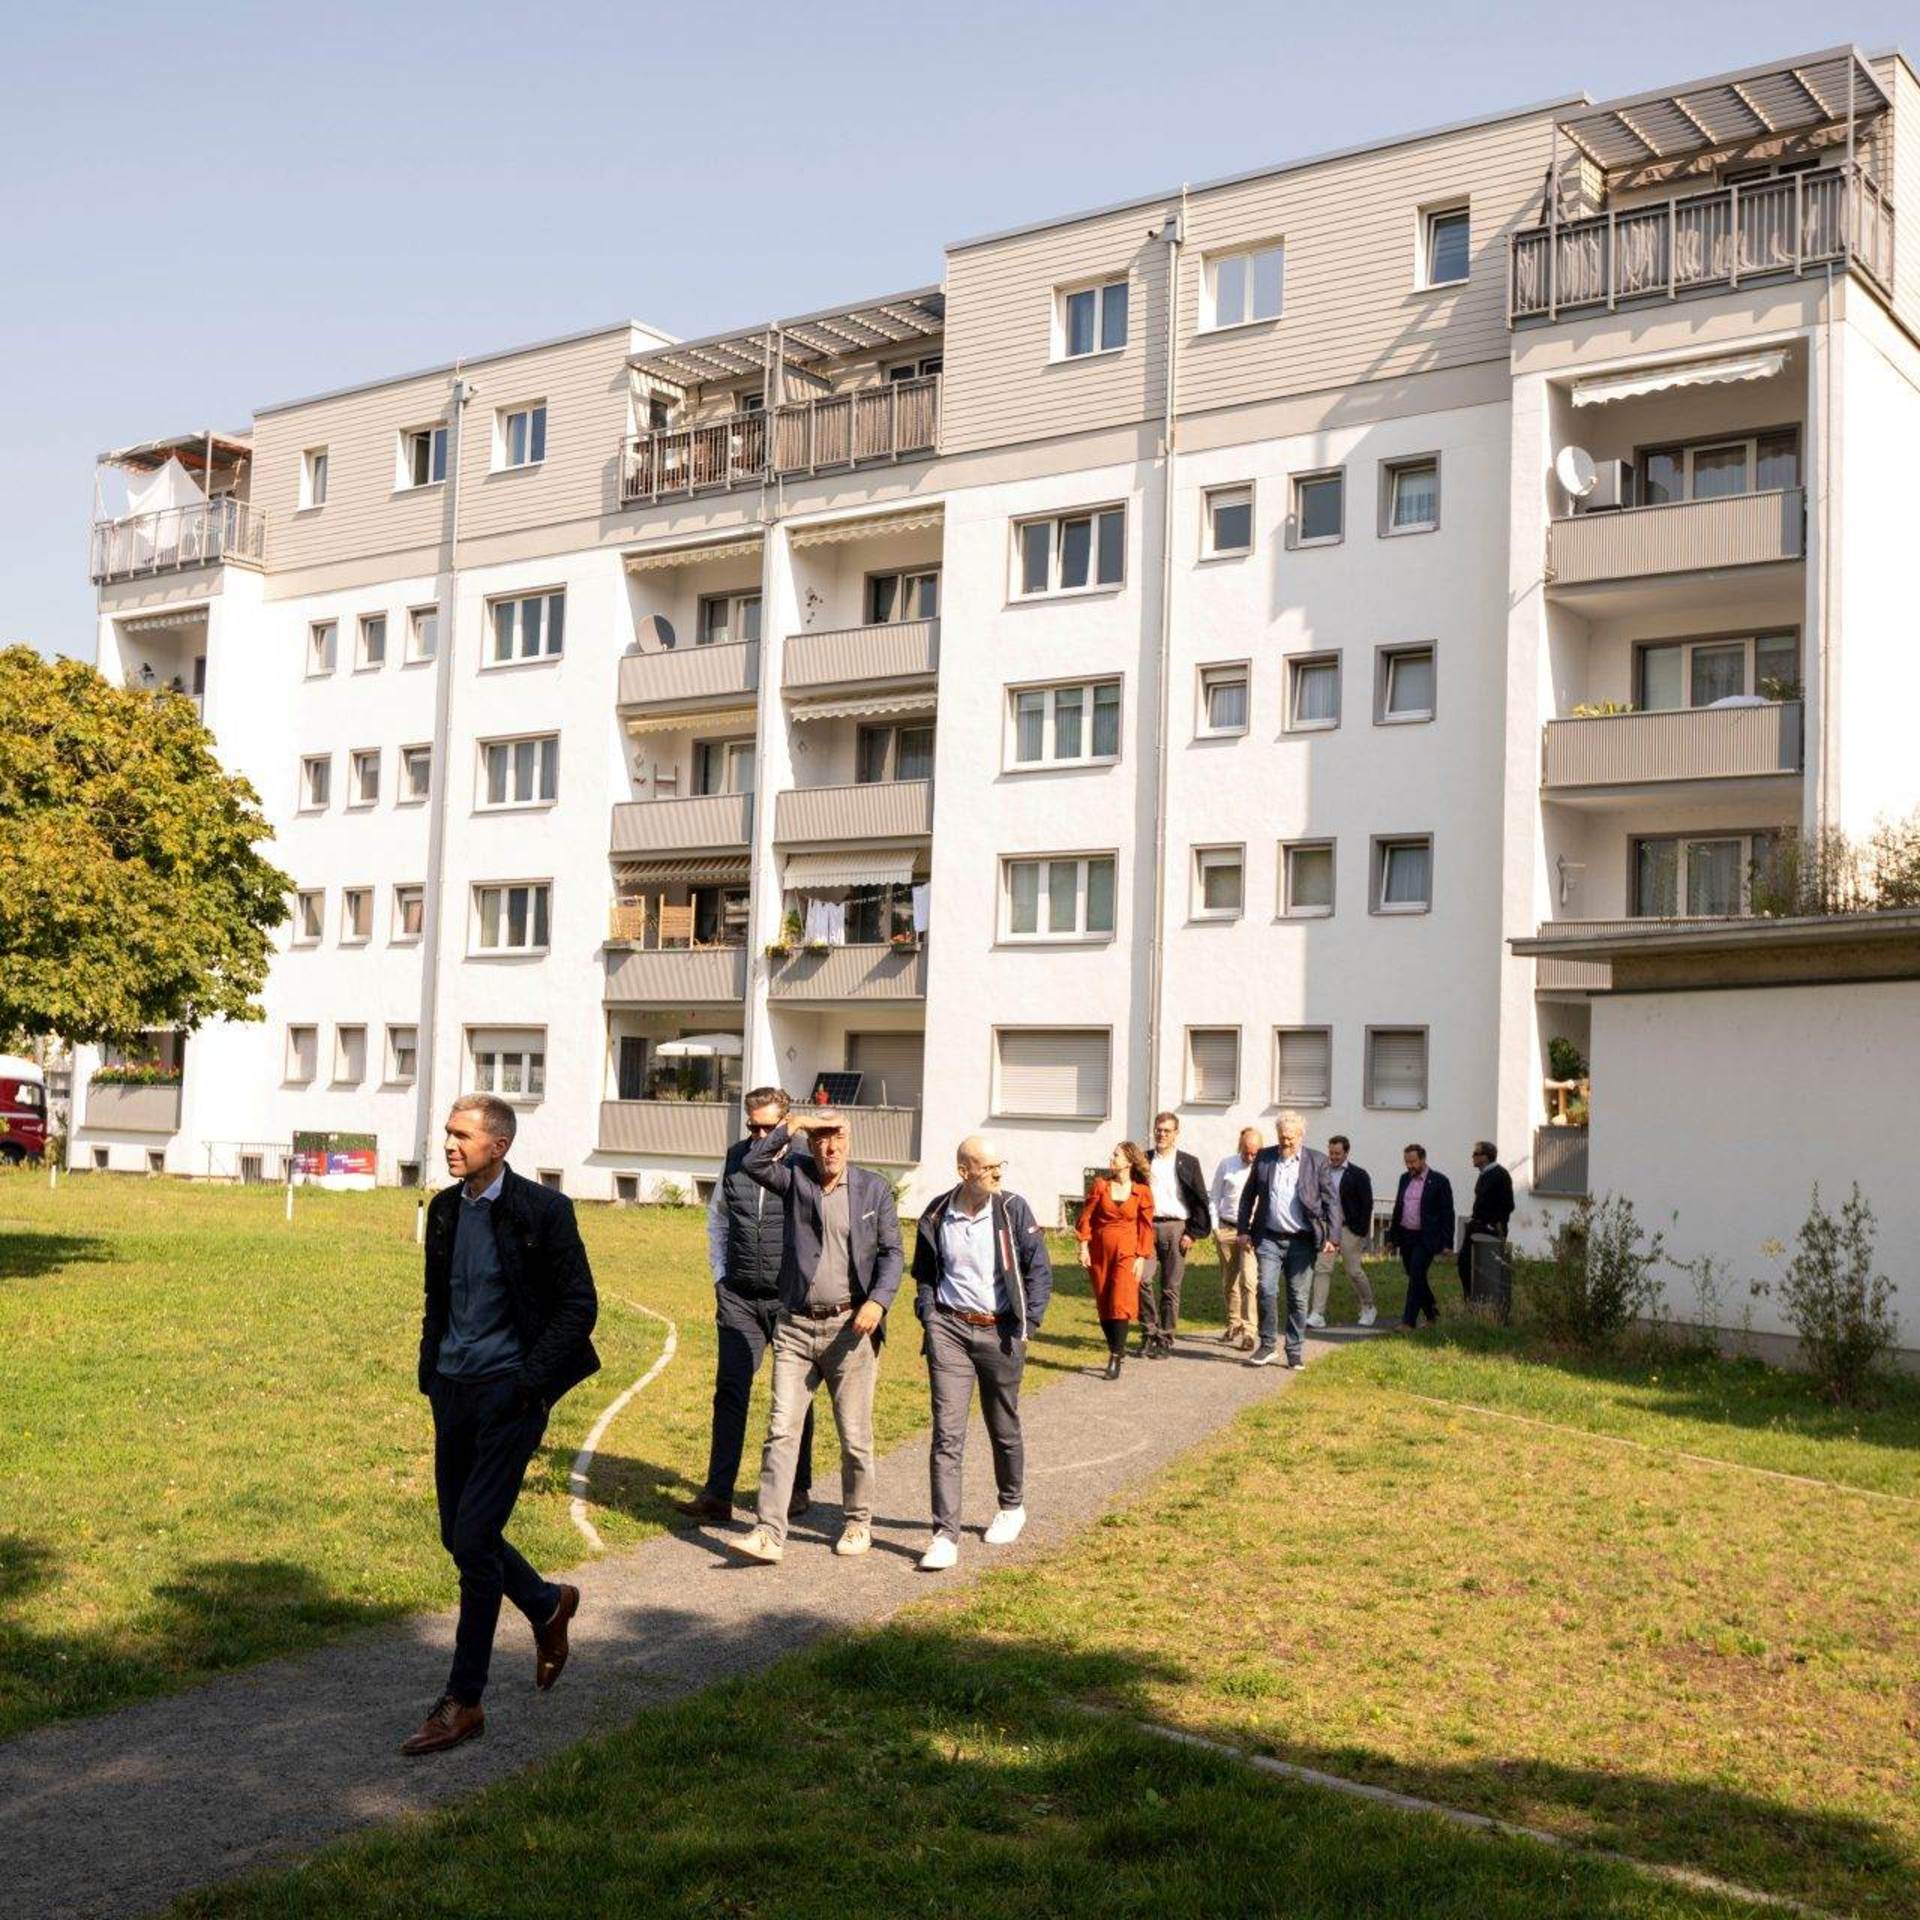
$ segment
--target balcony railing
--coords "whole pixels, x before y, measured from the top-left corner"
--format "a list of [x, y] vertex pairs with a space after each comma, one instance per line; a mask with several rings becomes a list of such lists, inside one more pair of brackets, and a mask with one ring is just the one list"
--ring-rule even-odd
[[627, 438], [621, 452], [620, 495], [623, 505], [754, 484], [771, 477], [799, 476], [932, 452], [938, 441], [941, 381], [936, 374], [741, 414], [711, 423], [658, 429]]
[[619, 662], [618, 703], [621, 709], [684, 707], [692, 712], [738, 700], [753, 701], [759, 684], [760, 644], [751, 642], [682, 646], [670, 652], [626, 654]]
[[1578, 514], [1549, 521], [1545, 575], [1550, 588], [1564, 588], [1597, 582], [1798, 560], [1805, 555], [1805, 495], [1797, 488], [1719, 498]]
[[1860, 266], [1886, 289], [1892, 285], [1893, 207], [1886, 195], [1858, 169], [1809, 173], [1628, 207], [1514, 233], [1510, 243], [1509, 319], [1546, 318], [1634, 301], [1738, 287], [1744, 281], [1767, 276], [1807, 274], [1844, 261]]
[[752, 794], [727, 793], [617, 803], [612, 810], [611, 853], [615, 855], [693, 853], [746, 847], [749, 838]]
[[909, 780], [840, 786], [783, 790], [777, 795], [774, 837], [780, 843], [861, 841], [926, 837], [932, 833], [932, 780]]
[[923, 947], [899, 947], [883, 944], [847, 944], [819, 953], [800, 951], [772, 965], [768, 997], [784, 1002], [893, 1001], [922, 1000], [926, 995], [926, 955]]
[[1798, 701], [1777, 701], [1763, 706], [1688, 709], [1553, 720], [1544, 726], [1543, 786], [1549, 791], [1799, 773], [1802, 763], [1802, 704]]
[[171, 1134], [178, 1131], [181, 1117], [182, 1090], [179, 1084], [129, 1084], [89, 1080], [84, 1124], [87, 1129]]
[[[1535, 938], [1545, 941], [1559, 936], [1570, 940], [1606, 936], [1639, 930], [1674, 931], [1716, 927], [1746, 916], [1697, 916], [1692, 918], [1646, 916], [1608, 920], [1553, 920], [1538, 927]], [[1608, 961], [1542, 954], [1535, 955], [1535, 992], [1607, 991], [1611, 984], [1611, 967]]]
[[659, 1100], [614, 1100], [601, 1102], [598, 1142], [600, 1151], [679, 1157], [722, 1159], [741, 1132], [739, 1102], [732, 1099], [710, 1102]]
[[1534, 1193], [1575, 1198], [1584, 1197], [1588, 1191], [1588, 1130], [1585, 1126], [1536, 1127], [1533, 1137], [1533, 1171], [1531, 1185]]
[[784, 652], [783, 683], [788, 694], [819, 693], [835, 687], [861, 687], [931, 678], [937, 673], [939, 654], [939, 620], [925, 619], [789, 635]]
[[223, 564], [263, 565], [266, 540], [266, 514], [248, 503], [224, 496], [194, 505], [93, 523], [90, 576], [95, 585], [185, 568]]
[[[673, 1006], [734, 1003], [744, 999], [748, 959], [744, 946], [667, 949], [612, 948], [607, 952], [604, 999], [607, 1004], [641, 1004]], [[615, 908], [611, 936], [614, 940], [632, 936], [623, 932], [620, 917], [627, 910]]]
[[846, 1110], [850, 1121], [849, 1155], [858, 1164], [906, 1167], [917, 1165], [920, 1155], [920, 1109], [890, 1106], [855, 1106]]

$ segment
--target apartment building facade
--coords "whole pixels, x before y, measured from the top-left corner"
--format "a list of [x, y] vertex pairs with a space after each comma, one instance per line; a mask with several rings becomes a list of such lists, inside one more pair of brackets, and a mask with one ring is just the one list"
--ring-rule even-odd
[[1584, 1137], [1547, 1073], [1554, 1038], [1588, 1049], [1605, 966], [1508, 947], [1605, 922], [1740, 916], [1771, 834], [1910, 811], [1920, 785], [1894, 738], [1912, 664], [1896, 640], [1898, 459], [1920, 422], [1920, 225], [1920, 90], [1903, 59], [1840, 49], [1609, 104], [1580, 97], [952, 245], [940, 284], [689, 342], [634, 324], [259, 412], [249, 433], [150, 443], [110, 456], [145, 486], [176, 457], [198, 489], [95, 529], [102, 671], [194, 692], [227, 760], [258, 787], [300, 891], [259, 1023], [130, 1044], [180, 1071], [173, 1088], [116, 1085], [115, 1060], [80, 1062], [75, 1163], [273, 1178], [296, 1130], [374, 1134], [383, 1179], [429, 1178], [446, 1101], [477, 1084], [520, 1105], [520, 1164], [594, 1199], [698, 1192], [738, 1129], [738, 1092], [763, 1080], [853, 1103], [857, 1153], [930, 1193], [965, 1132], [994, 1129], [1020, 1186], [1050, 1214], [1163, 1104], [1207, 1160], [1292, 1105], [1382, 1173], [1410, 1137], [1457, 1166], [1475, 1137], [1497, 1137], [1538, 1226], [1585, 1185]]

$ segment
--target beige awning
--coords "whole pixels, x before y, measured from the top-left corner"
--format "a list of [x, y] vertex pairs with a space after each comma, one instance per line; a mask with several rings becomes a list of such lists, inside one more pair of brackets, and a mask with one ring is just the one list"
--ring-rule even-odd
[[932, 688], [917, 692], [888, 695], [850, 696], [795, 705], [793, 715], [795, 723], [834, 719], [857, 718], [863, 719], [935, 713], [936, 697]]
[[630, 736], [662, 732], [685, 731], [697, 726], [701, 729], [745, 727], [751, 729], [756, 719], [756, 708], [738, 707], [686, 709], [681, 708], [655, 713], [638, 713], [627, 716], [623, 722]]
[[759, 557], [762, 537], [756, 532], [745, 537], [733, 535], [704, 542], [684, 540], [661, 548], [629, 550], [623, 555], [626, 567], [631, 574], [697, 565], [738, 558]]
[[701, 857], [665, 858], [641, 861], [630, 860], [617, 863], [614, 870], [615, 881], [622, 886], [633, 887], [668, 884], [718, 884], [745, 883], [749, 876], [748, 856], [709, 855]]
[[810, 524], [794, 528], [789, 535], [790, 545], [796, 549], [836, 544], [921, 530], [940, 528], [943, 522], [943, 509], [938, 505], [903, 512], [875, 514]]
[[853, 850], [842, 852], [792, 853], [786, 856], [784, 876], [786, 888], [907, 884], [913, 880], [914, 854], [911, 849], [899, 851]]
[[132, 634], [196, 627], [206, 623], [209, 607], [203, 603], [169, 611], [165, 613], [117, 621], [123, 633]]
[[1571, 396], [1576, 407], [1599, 405], [1687, 387], [1745, 383], [1772, 377], [1782, 372], [1787, 360], [1786, 349], [1773, 349], [1745, 354], [1673, 363], [1664, 366], [1590, 377], [1576, 382]]

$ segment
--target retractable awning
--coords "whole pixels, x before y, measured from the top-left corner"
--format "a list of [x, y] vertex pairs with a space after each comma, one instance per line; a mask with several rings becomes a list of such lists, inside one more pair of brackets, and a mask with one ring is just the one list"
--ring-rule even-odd
[[634, 574], [708, 564], [729, 559], [759, 558], [762, 537], [756, 532], [744, 537], [732, 534], [708, 541], [682, 541], [655, 549], [632, 549], [623, 556], [627, 571]]
[[941, 527], [944, 517], [943, 508], [937, 504], [926, 508], [853, 517], [804, 525], [790, 529], [789, 544], [795, 549], [837, 544]]
[[752, 727], [757, 717], [754, 707], [700, 708], [673, 707], [661, 712], [631, 714], [624, 719], [624, 727], [631, 737], [650, 733], [683, 731], [696, 722], [702, 728]]
[[785, 858], [784, 880], [787, 888], [908, 884], [913, 880], [914, 856], [912, 850], [894, 851], [857, 850], [844, 852], [792, 853]]
[[793, 716], [796, 723], [852, 718], [862, 719], [933, 714], [936, 709], [935, 691], [929, 688], [918, 692], [889, 695], [853, 696], [795, 704]]
[[897, 346], [912, 346], [936, 340], [944, 330], [944, 290], [937, 285], [706, 337], [653, 348], [632, 355], [628, 364], [642, 375], [684, 388], [764, 374], [777, 355], [787, 370], [805, 372], [823, 362]]
[[616, 863], [614, 873], [617, 884], [631, 887], [668, 884], [716, 884], [745, 883], [749, 876], [748, 856], [717, 856], [666, 858], [640, 861], [629, 860]]
[[1787, 356], [1784, 348], [1687, 362], [1578, 380], [1571, 396], [1576, 407], [1593, 406], [1681, 388], [1750, 382], [1773, 377], [1785, 368]]

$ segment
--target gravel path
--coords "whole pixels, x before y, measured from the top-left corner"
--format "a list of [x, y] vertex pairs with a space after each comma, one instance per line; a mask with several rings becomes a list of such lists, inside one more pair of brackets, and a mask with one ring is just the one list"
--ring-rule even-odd
[[771, 1662], [829, 1630], [868, 1624], [992, 1565], [1031, 1557], [1063, 1542], [1189, 1447], [1290, 1378], [1283, 1366], [1254, 1371], [1205, 1334], [1164, 1363], [1130, 1362], [1118, 1384], [1078, 1375], [1032, 1397], [1026, 1410], [1029, 1527], [1014, 1549], [986, 1549], [977, 1536], [993, 1508], [990, 1455], [977, 1418], [969, 1441], [963, 1558], [954, 1573], [922, 1576], [914, 1564], [928, 1534], [926, 1436], [907, 1441], [882, 1460], [873, 1553], [851, 1562], [830, 1555], [839, 1509], [821, 1503], [797, 1528], [779, 1568], [758, 1567], [722, 1550], [715, 1532], [681, 1531], [587, 1565], [574, 1576], [584, 1591], [567, 1676], [550, 1696], [533, 1691], [531, 1643], [512, 1608], [504, 1609], [483, 1739], [429, 1760], [402, 1761], [395, 1748], [431, 1703], [450, 1656], [454, 1614], [424, 1616], [100, 1718], [38, 1730], [0, 1747], [0, 1915], [97, 1919], [151, 1912], [187, 1890], [295, 1857], [346, 1831], [458, 1798], [653, 1705]]

